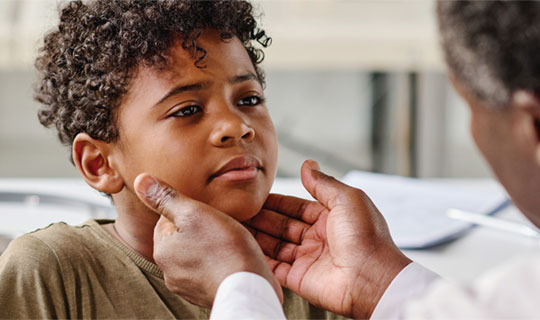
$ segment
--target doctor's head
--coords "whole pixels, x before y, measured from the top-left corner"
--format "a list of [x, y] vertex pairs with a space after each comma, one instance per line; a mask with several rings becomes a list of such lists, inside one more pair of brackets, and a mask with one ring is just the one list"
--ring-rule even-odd
[[438, 1], [437, 10], [442, 45], [451, 79], [456, 89], [467, 102], [471, 110], [470, 128], [475, 142], [498, 178], [506, 188], [518, 208], [530, 218], [536, 225], [540, 226], [540, 156], [540, 60], [538, 56], [540, 49], [540, 2], [504, 1]]
[[157, 177], [187, 196], [208, 204], [240, 220], [249, 219], [260, 210], [268, 194], [277, 170], [277, 139], [264, 99], [264, 75], [259, 67], [263, 57], [262, 49], [270, 40], [257, 25], [251, 4], [245, 1], [200, 1], [178, 0], [163, 1], [115, 0], [71, 1], [62, 10], [58, 27], [46, 36], [36, 64], [40, 77], [35, 97], [44, 104], [39, 113], [41, 124], [56, 127], [60, 141], [71, 148], [74, 162], [84, 179], [94, 188], [112, 196], [118, 213], [154, 215], [138, 198], [132, 187], [137, 175], [144, 172]]

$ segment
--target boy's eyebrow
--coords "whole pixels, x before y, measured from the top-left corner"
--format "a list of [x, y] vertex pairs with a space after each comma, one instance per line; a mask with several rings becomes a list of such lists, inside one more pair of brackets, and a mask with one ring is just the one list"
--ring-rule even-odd
[[255, 80], [258, 82], [260, 82], [260, 80], [258, 76], [253, 73], [250, 72], [250, 73], [243, 74], [232, 77], [229, 81], [229, 82], [234, 84], [242, 82], [251, 80]]
[[[160, 99], [155, 105], [158, 105], [164, 101], [172, 96], [188, 91], [196, 91], [201, 90], [206, 88], [210, 85], [206, 82], [197, 83], [193, 84], [177, 86], [171, 90]], [[253, 73], [247, 73], [232, 77], [229, 82], [234, 84], [242, 82], [251, 80], [255, 80], [260, 83], [259, 77]]]
[[207, 83], [201, 82], [202, 83], [198, 83], [186, 85], [177, 86], [171, 90], [160, 99], [155, 105], [158, 105], [164, 101], [172, 96], [188, 91], [196, 91], [201, 90], [209, 86], [208, 85]]

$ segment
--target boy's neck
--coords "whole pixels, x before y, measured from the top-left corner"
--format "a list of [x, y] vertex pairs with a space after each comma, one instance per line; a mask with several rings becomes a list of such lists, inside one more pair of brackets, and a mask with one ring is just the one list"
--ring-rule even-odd
[[109, 232], [114, 237], [133, 250], [150, 262], [154, 262], [153, 257], [153, 240], [154, 228], [159, 218], [157, 213], [152, 212], [141, 203], [142, 209], [137, 206], [123, 206], [120, 202], [115, 199], [115, 206], [119, 216], [113, 224], [104, 225], [105, 230]]

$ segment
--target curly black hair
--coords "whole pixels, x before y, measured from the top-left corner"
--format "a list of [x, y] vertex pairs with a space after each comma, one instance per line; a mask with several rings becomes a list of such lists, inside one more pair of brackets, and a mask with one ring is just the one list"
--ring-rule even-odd
[[516, 90], [523, 89], [528, 90], [540, 96], [540, 60], [538, 56], [540, 49], [540, 2], [534, 1], [437, 1], [437, 12], [443, 49], [448, 66], [458, 80], [465, 85], [475, 97], [496, 108], [503, 108], [507, 106], [512, 93]]
[[136, 67], [142, 64], [159, 69], [166, 67], [166, 52], [176, 40], [181, 40], [183, 49], [193, 51], [195, 66], [204, 68], [205, 49], [197, 46], [197, 39], [205, 28], [219, 30], [223, 42], [236, 36], [244, 45], [254, 66], [260, 81], [264, 85], [264, 75], [258, 64], [265, 58], [262, 49], [254, 47], [257, 43], [266, 48], [272, 40], [257, 25], [252, 6], [248, 1], [135, 0], [93, 0], [69, 2], [61, 9], [59, 27], [46, 35], [35, 64], [40, 76], [35, 91], [35, 99], [45, 105], [38, 112], [39, 121], [46, 127], [55, 126], [60, 140], [64, 145], [71, 145], [76, 135], [82, 132], [88, 133], [92, 138], [112, 142], [118, 138], [119, 134], [115, 121], [114, 111], [126, 92]]

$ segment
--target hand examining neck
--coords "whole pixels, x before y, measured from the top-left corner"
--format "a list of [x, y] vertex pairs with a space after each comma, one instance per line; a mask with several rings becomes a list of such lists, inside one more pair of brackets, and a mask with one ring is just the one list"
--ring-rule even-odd
[[385, 220], [366, 194], [360, 190], [348, 186], [321, 172], [316, 162], [307, 160], [302, 167], [301, 174], [303, 185], [318, 202], [280, 195], [270, 195], [262, 211], [247, 224], [257, 232], [255, 236], [264, 252], [269, 258], [272, 269], [280, 283], [319, 307], [353, 318], [369, 318], [386, 289], [398, 273], [411, 262], [393, 243]]
[[[369, 318], [386, 289], [398, 273], [411, 262], [393, 243], [385, 220], [371, 201], [362, 191], [345, 185], [321, 172], [316, 163], [307, 161], [302, 168], [302, 180], [306, 188], [318, 202], [279, 195], [270, 195], [260, 213], [246, 223], [255, 237], [237, 221], [209, 206], [184, 196], [165, 184], [145, 174], [140, 175], [135, 182], [135, 187], [141, 200], [149, 207], [162, 215], [154, 230], [154, 259], [163, 270], [167, 288], [195, 304], [210, 308], [220, 283], [229, 275], [243, 270], [261, 275], [271, 283], [280, 298], [282, 293], [278, 282], [319, 307], [353, 318]], [[263, 252], [269, 262], [273, 275], [264, 259]]]
[[226, 277], [234, 273], [245, 271], [257, 274], [269, 281], [282, 302], [282, 290], [272, 273], [259, 246], [249, 231], [234, 219], [212, 207], [183, 195], [166, 184], [147, 174], [141, 174], [136, 179], [134, 185], [140, 199], [150, 208], [161, 215], [154, 229], [154, 249], [153, 256], [156, 263], [163, 270], [165, 283], [170, 290], [196, 305], [207, 307], [211, 307], [219, 286]]

